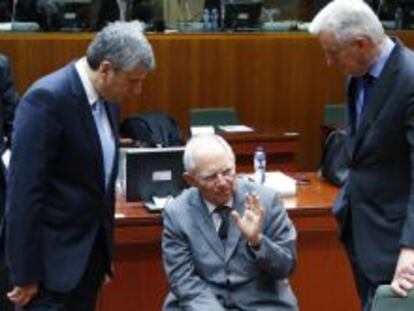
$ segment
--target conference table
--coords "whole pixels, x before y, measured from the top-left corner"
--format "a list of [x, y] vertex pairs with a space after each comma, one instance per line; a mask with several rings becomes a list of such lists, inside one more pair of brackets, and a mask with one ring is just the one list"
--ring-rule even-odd
[[[320, 311], [347, 311], [358, 310], [358, 303], [350, 268], [343, 249], [337, 238], [337, 225], [331, 214], [330, 210], [338, 189], [320, 180], [315, 173], [292, 173], [300, 182], [296, 196], [283, 198], [283, 202], [298, 231], [298, 265], [291, 279], [292, 286], [298, 298], [301, 310]], [[125, 202], [121, 200], [117, 202], [115, 239], [116, 243], [115, 277], [111, 283], [105, 285], [99, 300], [98, 310], [107, 311], [119, 310], [132, 311], [142, 310], [146, 311], [161, 310], [162, 303], [168, 290], [168, 285], [163, 271], [161, 254], [162, 214], [148, 212], [141, 202]]]

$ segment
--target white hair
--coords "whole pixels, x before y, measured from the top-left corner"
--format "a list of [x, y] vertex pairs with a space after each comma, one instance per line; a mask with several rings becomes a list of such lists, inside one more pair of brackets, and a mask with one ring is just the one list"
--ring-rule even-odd
[[377, 45], [382, 43], [386, 36], [382, 25], [378, 18], [368, 4], [361, 0], [334, 0], [325, 6], [314, 18], [309, 27], [309, 31], [313, 34], [319, 34], [322, 32], [332, 32], [339, 43], [346, 43], [359, 36], [365, 36], [370, 38]]
[[197, 168], [197, 161], [200, 156], [204, 156], [213, 154], [222, 153], [226, 154], [231, 162], [235, 165], [235, 156], [233, 151], [229, 144], [224, 140], [221, 136], [213, 134], [207, 134], [203, 135], [198, 135], [194, 136], [187, 142], [184, 153], [183, 161], [184, 167], [187, 172], [194, 172]]

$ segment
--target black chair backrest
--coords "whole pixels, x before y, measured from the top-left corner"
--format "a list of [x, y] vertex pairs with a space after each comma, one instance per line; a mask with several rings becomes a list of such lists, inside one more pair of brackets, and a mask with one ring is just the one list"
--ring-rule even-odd
[[121, 136], [131, 138], [139, 143], [139, 145], [143, 147], [162, 147], [179, 146], [183, 145], [183, 141], [181, 137], [181, 132], [179, 127], [175, 120], [174, 120], [168, 115], [161, 113], [142, 113], [144, 114], [139, 114], [126, 118], [121, 124], [120, 130]]

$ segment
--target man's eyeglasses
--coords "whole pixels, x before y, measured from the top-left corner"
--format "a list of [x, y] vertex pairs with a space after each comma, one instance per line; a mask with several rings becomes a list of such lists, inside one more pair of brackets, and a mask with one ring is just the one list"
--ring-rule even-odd
[[233, 177], [235, 173], [235, 171], [233, 167], [231, 168], [226, 168], [212, 174], [205, 176], [197, 175], [199, 176], [197, 177], [206, 182], [212, 182], [216, 181], [219, 177], [219, 176], [224, 177]]

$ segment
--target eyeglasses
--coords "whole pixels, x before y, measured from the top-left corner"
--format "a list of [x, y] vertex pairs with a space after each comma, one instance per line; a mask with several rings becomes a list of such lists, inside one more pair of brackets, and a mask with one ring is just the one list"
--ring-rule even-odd
[[212, 174], [205, 176], [198, 175], [198, 178], [206, 182], [212, 182], [216, 181], [219, 177], [219, 176], [227, 178], [232, 177], [234, 176], [235, 172], [234, 167], [229, 167], [221, 170]]

